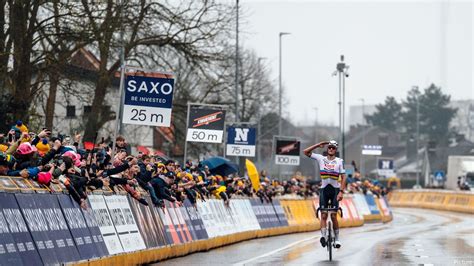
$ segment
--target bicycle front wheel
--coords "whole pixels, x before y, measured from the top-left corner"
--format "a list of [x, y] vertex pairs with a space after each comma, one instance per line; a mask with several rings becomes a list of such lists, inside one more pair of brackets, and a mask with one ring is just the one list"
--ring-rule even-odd
[[329, 256], [329, 261], [332, 261], [332, 241], [333, 243], [332, 237], [332, 233], [330, 228], [328, 231], [328, 235], [327, 244]]

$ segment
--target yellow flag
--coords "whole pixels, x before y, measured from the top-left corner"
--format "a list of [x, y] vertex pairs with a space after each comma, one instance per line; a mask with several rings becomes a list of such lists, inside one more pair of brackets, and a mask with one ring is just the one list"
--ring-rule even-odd
[[259, 174], [257, 169], [253, 162], [247, 159], [246, 160], [246, 166], [248, 175], [252, 184], [253, 189], [256, 191], [258, 191], [260, 186], [259, 181]]

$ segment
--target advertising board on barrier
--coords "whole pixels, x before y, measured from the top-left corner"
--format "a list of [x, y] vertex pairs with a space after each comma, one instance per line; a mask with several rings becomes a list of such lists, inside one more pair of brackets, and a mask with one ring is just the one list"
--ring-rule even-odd
[[171, 75], [159, 73], [137, 74], [133, 74], [129, 73], [126, 77], [124, 86], [125, 90], [122, 123], [129, 124], [155, 126], [170, 127], [171, 123], [172, 104], [174, 87], [174, 80]]
[[180, 219], [184, 221], [184, 223], [187, 227], [189, 233], [192, 240], [197, 240], [198, 238], [196, 232], [192, 223], [191, 222], [191, 218], [190, 218], [185, 206], [183, 205], [179, 207], [177, 206], [176, 210]]
[[[162, 208], [154, 206], [151, 202], [151, 198], [148, 198], [149, 202], [149, 208], [151, 211], [153, 219], [159, 226], [157, 228], [159, 232], [163, 233], [159, 235], [164, 237], [165, 245], [175, 244], [174, 239], [174, 237], [178, 238], [178, 242], [179, 242], [179, 238], [177, 236], [174, 226], [169, 226], [170, 221], [166, 220]], [[164, 229], [159, 229], [162, 228]]]
[[189, 112], [188, 114], [189, 118], [188, 121], [188, 125], [186, 137], [186, 141], [191, 142], [218, 143], [222, 143], [224, 130], [225, 116], [226, 113], [224, 109], [206, 106], [204, 107], [193, 105], [188, 108]]
[[116, 231], [103, 196], [101, 195], [89, 195], [88, 199], [96, 221], [100, 230], [102, 237], [106, 245], [109, 255], [117, 254], [123, 252], [123, 248], [120, 241]]
[[80, 255], [83, 260], [101, 256], [103, 255], [99, 252], [100, 248], [98, 248], [93, 240], [85, 219], [78, 204], [68, 195], [60, 194], [62, 195], [57, 195], [58, 200], [64, 215], [70, 231]]
[[390, 211], [386, 203], [385, 198], [382, 197], [377, 199], [379, 201], [382, 212], [383, 210], [383, 214], [384, 216], [388, 216], [390, 215]]
[[178, 231], [180, 232], [183, 242], [188, 242], [192, 241], [192, 237], [190, 233], [186, 223], [182, 216], [179, 208], [176, 203], [169, 202], [170, 208], [168, 209], [172, 219], [174, 223], [179, 230]]
[[[4, 248], [7, 252], [1, 256], [2, 260], [5, 259], [13, 264], [17, 262], [16, 257], [20, 259], [19, 265], [23, 264], [26, 265], [41, 265], [42, 261], [35, 244], [29, 231], [26, 223], [16, 200], [14, 194], [4, 193], [0, 193], [0, 199], [1, 217], [4, 217], [0, 231], [4, 232], [1, 237], [0, 243], [5, 244]], [[19, 252], [16, 256], [14, 251]], [[3, 222], [3, 221], [7, 223], [7, 227]], [[8, 228], [9, 234], [6, 233]]]
[[94, 212], [91, 207], [89, 202], [87, 202], [87, 209], [81, 209], [81, 211], [83, 215], [86, 222], [88, 228], [92, 237], [93, 242], [96, 244], [96, 251], [100, 254], [100, 258], [101, 257], [109, 255], [109, 253], [106, 245], [103, 238], [95, 216]]
[[281, 205], [279, 200], [275, 199], [274, 199], [272, 203], [276, 214], [279, 221], [280, 226], [288, 226], [288, 222], [285, 216], [285, 213]]
[[300, 141], [295, 139], [291, 140], [286, 140], [275, 138], [275, 164], [280, 165], [300, 165]]
[[245, 127], [229, 126], [227, 129], [227, 136], [226, 155], [230, 156], [234, 156], [255, 157], [256, 143], [256, 128], [252, 127]]
[[109, 196], [104, 196], [105, 201], [117, 233], [119, 237], [120, 241], [125, 252], [134, 251], [147, 248], [146, 247], [143, 240], [140, 234], [130, 206], [127, 197], [122, 195], [113, 195]]
[[373, 195], [365, 195], [365, 198], [369, 207], [371, 214], [380, 214], [380, 212], [378, 208]]
[[354, 194], [353, 197], [354, 202], [359, 214], [364, 215], [371, 215], [371, 211], [370, 210], [367, 202], [363, 194]]
[[15, 244], [14, 240], [8, 227], [7, 222], [3, 213], [4, 212], [0, 212], [0, 264], [22, 265], [23, 264], [21, 259], [20, 254]]
[[159, 247], [166, 245], [166, 242], [164, 234], [164, 228], [160, 220], [154, 219], [152, 212], [153, 204], [149, 196], [144, 196], [145, 200], [148, 202], [149, 206], [146, 206], [140, 203], [136, 200], [130, 197], [128, 197], [129, 202], [143, 240], [147, 248]]
[[197, 210], [191, 203], [187, 198], [184, 203], [187, 212], [192, 225], [193, 225], [194, 229], [196, 235], [199, 240], [203, 239], [207, 239], [208, 237], [206, 230], [203, 223], [202, 218], [200, 214]]
[[30, 232], [40, 254], [42, 260], [45, 264], [54, 263], [61, 263], [75, 261], [80, 258], [60, 209], [55, 207], [52, 198], [55, 195], [25, 194], [16, 194], [15, 197], [26, 221]]

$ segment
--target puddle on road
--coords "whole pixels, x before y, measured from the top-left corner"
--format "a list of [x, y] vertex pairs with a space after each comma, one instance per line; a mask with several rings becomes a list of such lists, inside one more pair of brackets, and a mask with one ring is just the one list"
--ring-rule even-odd
[[457, 256], [467, 256], [473, 258], [474, 256], [474, 248], [468, 244], [467, 244], [465, 240], [461, 238], [443, 238], [438, 240], [438, 242], [444, 249], [448, 250], [453, 254]]
[[399, 238], [386, 242], [382, 242], [375, 245], [373, 249], [372, 256], [372, 261], [374, 265], [393, 264], [407, 264], [410, 262], [401, 251], [404, 245], [408, 238]]

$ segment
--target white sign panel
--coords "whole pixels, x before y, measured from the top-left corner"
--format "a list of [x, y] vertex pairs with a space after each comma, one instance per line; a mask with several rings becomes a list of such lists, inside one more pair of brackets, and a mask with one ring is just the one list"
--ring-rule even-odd
[[146, 247], [138, 228], [134, 217], [127, 198], [126, 196], [118, 195], [112, 195], [110, 196], [104, 196], [108, 209], [125, 252], [134, 251], [139, 250], [147, 248]]
[[103, 196], [101, 195], [89, 195], [88, 197], [90, 205], [93, 211], [96, 220], [109, 254], [117, 254], [123, 252], [123, 248], [119, 239], [113, 223]]
[[378, 145], [363, 145], [362, 150], [362, 154], [365, 155], [373, 155], [378, 156], [382, 155], [382, 146]]

